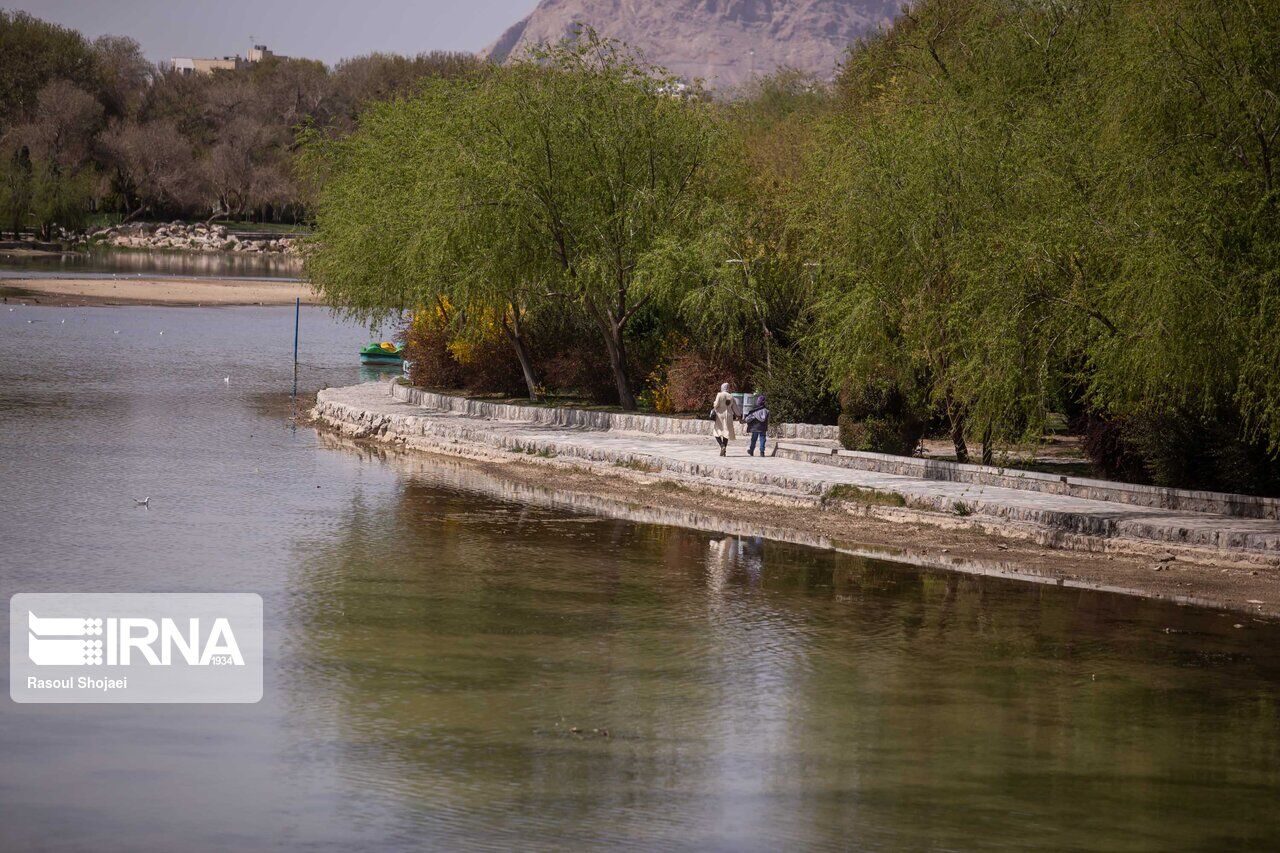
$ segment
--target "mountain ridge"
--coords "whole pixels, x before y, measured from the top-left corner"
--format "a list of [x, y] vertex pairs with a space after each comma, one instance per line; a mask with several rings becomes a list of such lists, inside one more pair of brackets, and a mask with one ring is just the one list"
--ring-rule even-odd
[[620, 40], [642, 51], [647, 59], [686, 79], [702, 79], [712, 87], [733, 87], [782, 67], [792, 67], [825, 79], [832, 76], [848, 45], [890, 23], [900, 7], [901, 0], [542, 0], [529, 15], [509, 27], [480, 55], [502, 63], [534, 44], [556, 42], [570, 35], [577, 25], [590, 25], [602, 34]]

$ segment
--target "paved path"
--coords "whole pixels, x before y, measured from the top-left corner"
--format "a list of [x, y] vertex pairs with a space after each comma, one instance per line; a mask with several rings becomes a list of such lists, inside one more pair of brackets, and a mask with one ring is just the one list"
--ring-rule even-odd
[[806, 461], [748, 456], [746, 436], [740, 436], [723, 459], [712, 439], [664, 436], [482, 419], [405, 403], [390, 396], [388, 383], [370, 383], [320, 392], [316, 413], [357, 435], [424, 440], [428, 443], [480, 445], [491, 449], [545, 456], [567, 456], [613, 465], [626, 465], [683, 479], [691, 478], [781, 494], [821, 496], [840, 484], [902, 496], [909, 507], [956, 514], [961, 503], [977, 519], [1033, 524], [1070, 534], [1110, 537], [1234, 552], [1280, 560], [1280, 522], [1149, 508], [1017, 489], [924, 479], [816, 464]]

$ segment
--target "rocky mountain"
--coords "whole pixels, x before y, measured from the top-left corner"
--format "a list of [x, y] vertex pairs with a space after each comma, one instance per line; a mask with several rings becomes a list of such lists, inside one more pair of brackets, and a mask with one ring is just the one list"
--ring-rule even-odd
[[577, 25], [585, 24], [642, 50], [648, 59], [688, 79], [700, 78], [714, 87], [732, 87], [786, 65], [829, 79], [849, 43], [891, 21], [904, 0], [542, 0], [532, 12], [481, 53], [501, 63], [531, 44], [560, 41]]

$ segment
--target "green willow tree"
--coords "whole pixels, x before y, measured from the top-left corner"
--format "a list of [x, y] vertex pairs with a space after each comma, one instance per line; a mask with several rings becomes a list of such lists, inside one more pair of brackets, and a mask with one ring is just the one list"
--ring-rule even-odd
[[1075, 141], [1051, 120], [1057, 111], [1072, 108], [1070, 71], [1083, 46], [1037, 53], [1032, 45], [1062, 23], [1027, 11], [1014, 27], [1005, 18], [1007, 4], [954, 0], [924, 4], [883, 39], [852, 55], [841, 84], [846, 104], [818, 133], [805, 190], [814, 251], [830, 257], [829, 283], [821, 299], [817, 343], [838, 377], [866, 377], [887, 381], [948, 421], [958, 460], [967, 459], [967, 436], [976, 421], [988, 452], [993, 438], [1038, 434], [1048, 410], [1056, 405], [1055, 346], [1067, 332], [1060, 323], [1085, 319], [1060, 311], [1068, 295], [1074, 235], [1061, 235], [1062, 221], [1076, 206], [1057, 176], [1079, 172], [1070, 162]]
[[757, 367], [758, 385], [772, 377], [775, 353], [784, 359], [806, 329], [821, 264], [810, 259], [788, 214], [783, 186], [795, 179], [799, 153], [810, 123], [826, 102], [825, 90], [814, 79], [790, 70], [759, 81], [750, 98], [722, 105], [717, 146], [706, 170], [700, 215], [694, 238], [675, 241], [668, 247], [667, 276], [677, 295], [683, 322], [708, 348], [730, 358], [745, 358]]
[[355, 318], [372, 323], [434, 301], [436, 282], [423, 278], [414, 264], [414, 246], [423, 228], [430, 224], [430, 187], [421, 187], [416, 177], [422, 161], [436, 158], [446, 147], [435, 118], [443, 114], [437, 102], [424, 97], [410, 111], [405, 104], [379, 104], [365, 113], [357, 130], [347, 137], [333, 138], [314, 127], [305, 130], [297, 167], [312, 190], [316, 235], [305, 256], [307, 272], [318, 289], [333, 306]]
[[530, 399], [536, 399], [538, 382], [532, 363], [527, 329], [530, 318], [549, 298], [545, 271], [538, 268], [549, 257], [530, 241], [531, 227], [513, 221], [519, 207], [510, 201], [511, 186], [493, 154], [495, 129], [504, 126], [497, 113], [490, 79], [432, 80], [412, 98], [372, 107], [351, 136], [335, 140], [311, 131], [304, 143], [302, 170], [320, 188], [315, 201], [317, 232], [307, 260], [309, 273], [328, 300], [367, 322], [427, 306], [455, 322], [457, 337], [481, 335], [490, 323], [498, 324], [519, 359]]
[[488, 69], [467, 79], [434, 81], [412, 97], [373, 107], [352, 136], [334, 142], [313, 131], [304, 144], [303, 169], [319, 189], [315, 204], [317, 231], [308, 266], [319, 288], [334, 303], [365, 317], [445, 300], [454, 308], [464, 334], [491, 320], [498, 323], [518, 356], [531, 398], [538, 387], [529, 351], [528, 326], [550, 310], [581, 310], [600, 333], [622, 408], [636, 408], [626, 351], [628, 323], [665, 290], [646, 274], [646, 259], [671, 239], [684, 234], [697, 209], [697, 184], [711, 144], [713, 125], [706, 104], [676, 93], [670, 81], [619, 45], [585, 29], [575, 40], [534, 52], [508, 67]]
[[924, 405], [950, 418], [958, 456], [964, 457], [966, 436], [1013, 439], [1039, 436], [1048, 411], [1086, 411], [1129, 423], [1234, 422], [1240, 441], [1263, 440], [1280, 452], [1277, 320], [1275, 146], [1280, 129], [1280, 2], [1181, 0], [1158, 4], [1116, 0], [1031, 4], [1002, 0], [934, 0], [914, 6], [887, 34], [851, 51], [839, 83], [838, 108], [815, 132], [804, 177], [793, 186], [793, 206], [826, 270], [814, 338], [835, 382], [876, 376], [916, 391]]
[[506, 225], [528, 230], [529, 242], [555, 265], [554, 291], [575, 301], [602, 336], [620, 406], [629, 410], [637, 407], [626, 352], [628, 326], [635, 316], [666, 290], [661, 282], [647, 273], [649, 258], [673, 241], [686, 237], [699, 212], [699, 185], [713, 142], [715, 125], [708, 105], [694, 95], [682, 93], [673, 79], [620, 44], [584, 28], [559, 46], [538, 48], [488, 81], [495, 108], [490, 132], [497, 146], [489, 153], [512, 192], [507, 196]]

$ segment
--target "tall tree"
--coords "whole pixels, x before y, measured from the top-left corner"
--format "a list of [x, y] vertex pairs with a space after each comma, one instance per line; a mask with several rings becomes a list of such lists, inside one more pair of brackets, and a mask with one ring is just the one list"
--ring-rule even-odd
[[108, 35], [96, 38], [91, 45], [94, 60], [96, 88], [107, 114], [116, 117], [133, 114], [139, 106], [155, 72], [154, 66], [146, 60], [137, 41], [132, 38]]
[[[419, 96], [372, 110], [354, 136], [318, 158], [324, 186], [319, 203], [319, 239], [312, 266], [326, 291], [360, 310], [404, 305], [407, 296], [430, 305], [424, 294], [447, 295], [462, 316], [499, 322], [521, 362], [531, 397], [537, 390], [525, 335], [529, 323], [553, 300], [580, 308], [600, 332], [621, 406], [635, 408], [626, 352], [627, 324], [661, 292], [647, 261], [693, 223], [697, 209], [696, 187], [711, 146], [712, 122], [706, 104], [677, 95], [669, 81], [619, 45], [585, 30], [578, 40], [539, 51], [509, 67], [490, 69], [472, 78], [425, 88]], [[388, 243], [389, 234], [404, 239], [404, 249]], [[367, 269], [373, 258], [382, 258], [382, 269]], [[359, 222], [354, 211], [367, 211], [368, 220]]]
[[94, 56], [87, 42], [78, 32], [40, 20], [23, 12], [0, 11], [0, 96], [0, 132], [26, 117], [35, 106], [38, 92], [53, 80], [66, 80], [84, 89], [92, 89], [95, 75]]
[[30, 120], [11, 129], [4, 137], [0, 150], [8, 152], [12, 190], [6, 194], [10, 204], [23, 199], [28, 206], [26, 211], [12, 211], [16, 223], [29, 216], [43, 237], [48, 238], [55, 224], [71, 229], [80, 228], [86, 217], [88, 201], [92, 198], [95, 168], [91, 158], [95, 135], [101, 123], [103, 111], [101, 104], [90, 94], [65, 80], [54, 80], [40, 89]]
[[680, 94], [674, 80], [621, 45], [586, 28], [558, 46], [539, 48], [486, 82], [495, 111], [491, 133], [496, 142], [494, 160], [511, 189], [507, 198], [508, 222], [528, 230], [558, 267], [556, 285], [577, 301], [600, 332], [621, 406], [628, 410], [636, 407], [626, 356], [627, 325], [662, 289], [653, 277], [645, 275], [646, 259], [694, 222], [698, 211], [698, 186], [712, 146], [714, 127], [709, 107], [695, 97]]
[[126, 220], [148, 215], [161, 215], [168, 212], [201, 207], [203, 186], [194, 148], [190, 140], [179, 132], [172, 121], [162, 119], [143, 123], [126, 119], [116, 122], [101, 134], [98, 140], [103, 159], [112, 174], [112, 179], [123, 205]]
[[493, 324], [501, 329], [519, 360], [530, 398], [538, 396], [529, 342], [531, 319], [548, 299], [545, 277], [537, 265], [548, 257], [529, 244], [529, 230], [510, 220], [509, 185], [488, 154], [492, 139], [487, 133], [495, 118], [480, 86], [468, 80], [437, 80], [424, 84], [413, 99], [375, 106], [364, 115], [355, 134], [335, 140], [313, 130], [304, 147], [301, 170], [321, 189], [316, 200], [317, 239], [307, 267], [326, 297], [358, 316], [369, 320], [406, 310], [438, 309], [456, 323], [455, 333], [463, 338], [485, 334]]

